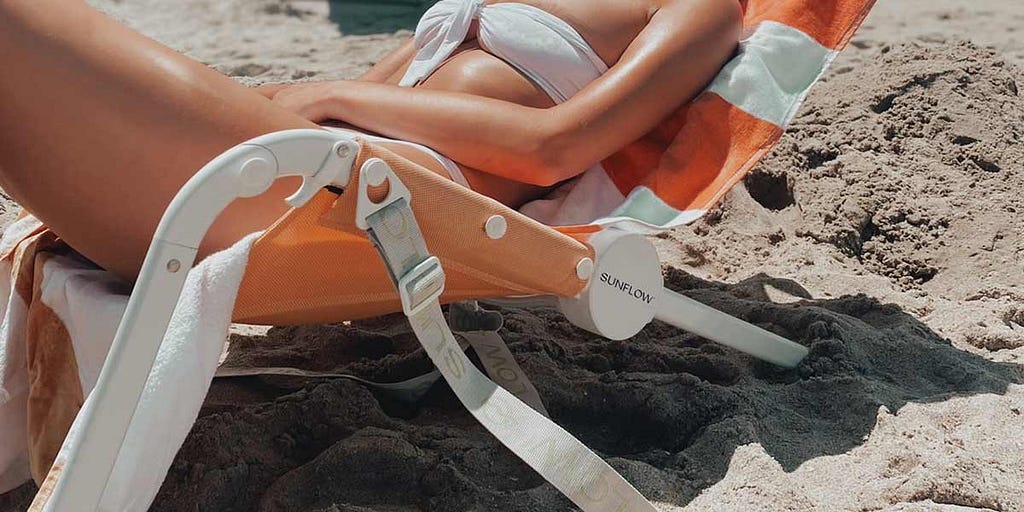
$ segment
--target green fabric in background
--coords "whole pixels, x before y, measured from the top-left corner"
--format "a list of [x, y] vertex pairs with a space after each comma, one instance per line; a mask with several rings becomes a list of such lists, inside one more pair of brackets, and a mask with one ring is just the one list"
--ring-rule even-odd
[[420, 16], [437, 0], [329, 0], [330, 12], [330, 19], [338, 25], [343, 34], [350, 35], [361, 35], [394, 32], [401, 29], [414, 30]]

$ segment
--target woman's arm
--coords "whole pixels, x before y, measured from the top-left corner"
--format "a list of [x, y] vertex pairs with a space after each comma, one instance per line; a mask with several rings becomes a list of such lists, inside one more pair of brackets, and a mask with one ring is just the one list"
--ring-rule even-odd
[[678, 0], [660, 9], [612, 68], [565, 103], [548, 109], [531, 108], [508, 102], [461, 93], [406, 88], [374, 83], [343, 82], [320, 84], [279, 97], [282, 104], [313, 120], [333, 118], [388, 136], [425, 144], [461, 163], [495, 175], [539, 185], [552, 185], [575, 175], [649, 132], [657, 123], [698, 94], [733, 52], [740, 33], [740, 9], [736, 0]]
[[[415, 51], [412, 38], [390, 52], [381, 60], [355, 80], [362, 81], [383, 83], [408, 63]], [[300, 85], [312, 83], [326, 83], [330, 81], [314, 81], [316, 82], [284, 83], [262, 84], [253, 89], [269, 99], [272, 99], [282, 90]]]

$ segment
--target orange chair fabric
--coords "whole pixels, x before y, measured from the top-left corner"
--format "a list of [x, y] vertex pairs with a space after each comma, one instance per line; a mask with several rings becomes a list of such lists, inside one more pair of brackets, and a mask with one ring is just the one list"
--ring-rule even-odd
[[[340, 321], [375, 316], [402, 310], [396, 292], [381, 259], [363, 231], [355, 225], [356, 194], [359, 172], [353, 172], [347, 191], [339, 196], [323, 190], [308, 204], [287, 214], [254, 244], [235, 309], [235, 321], [276, 325]], [[489, 198], [473, 192], [380, 147], [362, 143], [355, 170], [371, 157], [383, 158], [412, 193], [412, 207], [431, 252], [441, 260], [447, 278], [442, 302], [520, 295], [549, 295], [574, 296], [587, 284], [575, 274], [579, 260], [593, 257], [592, 250], [586, 244], [530, 219]], [[485, 222], [493, 215], [502, 215], [509, 225], [505, 237], [491, 240], [484, 231]], [[582, 237], [591, 230], [570, 230]]]

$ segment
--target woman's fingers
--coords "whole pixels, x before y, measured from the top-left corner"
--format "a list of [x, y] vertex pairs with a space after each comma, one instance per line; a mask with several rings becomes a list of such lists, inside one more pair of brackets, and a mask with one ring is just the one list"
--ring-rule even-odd
[[289, 87], [280, 89], [272, 98], [273, 103], [283, 108], [299, 115], [308, 120], [315, 122], [319, 122], [329, 119], [325, 107], [329, 99], [329, 89], [320, 83], [312, 83], [308, 84], [294, 84]]

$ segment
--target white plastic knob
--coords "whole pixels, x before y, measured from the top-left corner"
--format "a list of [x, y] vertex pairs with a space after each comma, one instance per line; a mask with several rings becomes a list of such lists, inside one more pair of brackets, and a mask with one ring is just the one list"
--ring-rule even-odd
[[582, 258], [578, 263], [576, 269], [577, 275], [579, 279], [584, 280], [588, 280], [592, 277], [594, 269], [594, 261], [590, 258]]
[[256, 157], [248, 160], [238, 169], [239, 189], [239, 196], [244, 197], [252, 197], [260, 195], [270, 188], [277, 176], [276, 170], [273, 165], [264, 158]]
[[502, 215], [494, 215], [489, 217], [485, 223], [485, 231], [489, 238], [495, 240], [501, 239], [506, 235], [508, 226], [507, 221]]
[[377, 159], [367, 162], [365, 170], [367, 182], [369, 186], [374, 187], [382, 186], [387, 181], [389, 170], [387, 165], [384, 161]]

